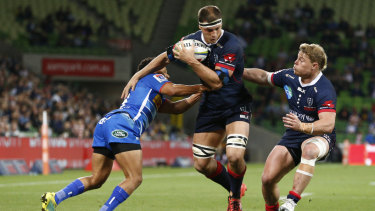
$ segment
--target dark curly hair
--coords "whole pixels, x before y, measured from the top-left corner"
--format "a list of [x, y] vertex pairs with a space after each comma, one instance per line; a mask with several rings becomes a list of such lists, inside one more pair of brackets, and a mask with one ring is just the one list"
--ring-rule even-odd
[[145, 58], [138, 64], [137, 71], [141, 70], [142, 69], [152, 61], [155, 57], [149, 57]]

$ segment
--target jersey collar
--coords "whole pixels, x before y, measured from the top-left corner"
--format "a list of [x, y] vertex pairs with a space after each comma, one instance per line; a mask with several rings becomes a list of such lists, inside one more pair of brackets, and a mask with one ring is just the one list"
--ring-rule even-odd
[[219, 40], [220, 40], [224, 33], [224, 31], [225, 30], [221, 29], [221, 36], [218, 38], [220, 39], [217, 39], [216, 43], [212, 43], [210, 44], [206, 43], [205, 39], [204, 38], [203, 33], [201, 33], [201, 39], [204, 43], [205, 44], [208, 46], [210, 46], [218, 43]]
[[301, 80], [301, 77], [298, 77], [299, 82], [302, 88], [303, 87], [311, 86], [313, 85], [317, 83], [317, 82], [321, 77], [323, 75], [321, 71], [316, 77], [316, 78], [309, 83], [307, 84], [303, 84]]

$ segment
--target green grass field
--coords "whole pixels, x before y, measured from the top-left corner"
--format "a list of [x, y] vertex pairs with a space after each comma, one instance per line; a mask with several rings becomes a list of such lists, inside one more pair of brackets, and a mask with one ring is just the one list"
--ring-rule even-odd
[[[119, 206], [117, 210], [146, 211], [191, 211], [210, 210], [215, 211], [226, 210], [227, 204], [227, 194], [225, 190], [207, 179], [190, 168], [176, 168], [162, 167], [160, 168], [145, 168], [143, 172], [144, 178], [142, 185], [131, 197]], [[344, 166], [336, 164], [318, 164], [313, 180], [305, 191], [305, 195], [299, 203], [296, 210], [317, 210], [321, 211], [330, 210], [342, 211], [347, 210], [375, 210], [375, 167], [359, 166]], [[50, 191], [57, 191], [65, 186], [75, 179], [90, 173], [79, 170], [67, 170], [62, 174], [56, 174], [48, 176], [0, 176], [0, 210], [8, 211], [23, 210], [21, 211], [37, 210], [41, 209], [40, 197], [43, 192]], [[107, 182], [99, 189], [91, 191], [65, 201], [58, 206], [58, 211], [86, 211], [99, 210], [102, 204], [107, 200], [113, 189], [123, 178], [122, 172], [117, 171], [112, 173]], [[242, 200], [244, 210], [264, 210], [264, 203], [262, 198], [260, 177], [263, 168], [263, 164], [249, 164], [244, 181], [249, 189]], [[294, 170], [280, 183], [281, 196], [285, 196], [291, 188]]]

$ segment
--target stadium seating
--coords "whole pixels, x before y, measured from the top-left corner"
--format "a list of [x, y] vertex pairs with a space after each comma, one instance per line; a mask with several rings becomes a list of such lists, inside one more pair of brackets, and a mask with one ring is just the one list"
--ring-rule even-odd
[[[92, 7], [96, 9], [98, 13], [102, 15], [108, 20], [114, 23], [114, 25], [123, 31], [126, 35], [131, 36], [139, 37], [146, 44], [150, 39], [156, 23], [163, 1], [161, 0], [130, 0], [120, 4], [116, 1], [89, 0], [87, 0], [87, 4]], [[135, 20], [132, 20], [132, 15]]]

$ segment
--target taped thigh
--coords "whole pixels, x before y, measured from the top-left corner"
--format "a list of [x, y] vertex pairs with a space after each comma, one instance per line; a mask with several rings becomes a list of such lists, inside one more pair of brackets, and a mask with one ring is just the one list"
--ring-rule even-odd
[[227, 142], [226, 146], [229, 147], [239, 148], [243, 148], [245, 149], [247, 144], [248, 138], [241, 134], [231, 134], [227, 136]]
[[214, 147], [208, 146], [197, 144], [193, 144], [192, 149], [194, 157], [199, 158], [209, 158], [214, 157], [214, 156], [216, 152], [216, 148]]

